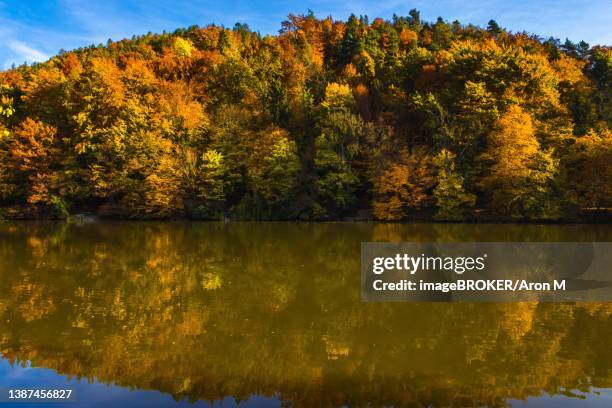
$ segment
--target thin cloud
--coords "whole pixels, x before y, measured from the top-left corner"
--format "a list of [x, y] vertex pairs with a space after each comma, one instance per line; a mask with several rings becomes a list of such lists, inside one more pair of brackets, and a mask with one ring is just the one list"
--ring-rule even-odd
[[331, 16], [344, 20], [352, 13], [374, 17], [390, 18], [393, 14], [406, 15], [411, 8], [419, 9], [423, 20], [434, 21], [439, 15], [449, 21], [458, 20], [465, 24], [470, 22], [485, 27], [489, 19], [494, 19], [502, 26], [514, 32], [526, 31], [545, 37], [553, 36], [563, 40], [567, 37], [573, 41], [585, 40], [592, 44], [612, 44], [612, 34], [608, 28], [612, 5], [611, 0], [592, 0], [586, 3], [580, 0], [566, 0], [561, 3], [554, 0], [519, 0], [512, 2], [497, 0], [419, 0], [379, 0], [375, 2], [364, 0], [304, 0], [298, 4], [281, 0], [231, 0], [227, 2], [215, 2], [199, 0], [108, 0], [104, 2], [92, 2], [84, 0], [62, 0], [41, 2], [45, 7], [30, 5], [8, 7], [4, 1], [0, 0], [0, 67], [9, 68], [11, 64], [45, 60], [62, 49], [67, 50], [104, 42], [108, 39], [118, 40], [149, 32], [158, 33], [192, 25], [221, 24], [231, 28], [236, 22], [248, 23], [250, 28], [263, 34], [273, 34], [277, 32], [283, 19], [290, 13], [304, 13], [311, 8], [318, 17]]
[[35, 62], [41, 62], [50, 59], [48, 55], [22, 42], [16, 40], [8, 41], [8, 47], [15, 55], [15, 60], [19, 61], [19, 60], [30, 63]]

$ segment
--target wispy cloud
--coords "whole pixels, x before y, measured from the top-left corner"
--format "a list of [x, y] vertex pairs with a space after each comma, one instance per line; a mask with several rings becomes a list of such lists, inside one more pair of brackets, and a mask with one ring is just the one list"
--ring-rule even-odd
[[11, 40], [7, 45], [11, 51], [15, 54], [16, 60], [21, 60], [24, 62], [32, 63], [33, 62], [41, 62], [46, 60], [50, 57], [42, 52], [22, 42], [14, 40]]
[[575, 41], [583, 39], [591, 43], [612, 44], [612, 36], [609, 26], [612, 7], [610, 0], [591, 0], [586, 3], [582, 0], [518, 0], [509, 2], [504, 0], [385, 0], [304, 0], [297, 2], [282, 0], [108, 0], [101, 2], [82, 0], [15, 0], [7, 2], [0, 0], [0, 68], [8, 68], [12, 64], [41, 61], [63, 49], [68, 50], [93, 44], [103, 43], [108, 39], [118, 40], [149, 32], [171, 31], [177, 28], [214, 23], [232, 27], [235, 22], [247, 23], [251, 28], [264, 34], [275, 33], [288, 13], [304, 13], [311, 8], [319, 18], [329, 15], [343, 19], [352, 13], [374, 17], [390, 18], [393, 14], [406, 15], [411, 8], [420, 9], [423, 20], [434, 21], [439, 15], [450, 21], [457, 19], [463, 23], [485, 25], [489, 19], [494, 19], [502, 26], [515, 32], [525, 30], [545, 37], [552, 36], [563, 39], [567, 37]]

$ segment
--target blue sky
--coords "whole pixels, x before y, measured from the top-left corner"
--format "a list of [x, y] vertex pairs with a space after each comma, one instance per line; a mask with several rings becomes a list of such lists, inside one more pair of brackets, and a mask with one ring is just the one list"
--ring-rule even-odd
[[0, 0], [0, 68], [8, 68], [12, 64], [45, 60], [62, 49], [68, 50], [91, 44], [104, 43], [110, 38], [116, 40], [148, 32], [172, 31], [176, 28], [197, 24], [202, 26], [212, 22], [232, 27], [235, 22], [245, 22], [253, 29], [264, 33], [276, 33], [287, 13], [304, 13], [311, 8], [320, 17], [331, 15], [335, 18], [345, 19], [351, 13], [387, 18], [393, 14], [406, 15], [411, 8], [419, 8], [423, 19], [434, 21], [439, 15], [450, 21], [457, 19], [463, 23], [472, 23], [483, 26], [492, 18], [502, 26], [514, 31], [528, 31], [545, 37], [553, 36], [564, 40], [567, 36], [574, 41], [584, 40], [592, 44], [612, 45], [612, 0], [433, 0], [347, 0], [339, 1], [305, 0], [297, 2], [277, 0], [221, 0], [209, 1], [187, 0], [123, 0], [90, 1], [84, 0]]

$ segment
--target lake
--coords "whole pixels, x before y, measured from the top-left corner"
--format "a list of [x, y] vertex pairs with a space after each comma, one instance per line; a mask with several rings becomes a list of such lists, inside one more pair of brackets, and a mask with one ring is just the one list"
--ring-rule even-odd
[[365, 241], [463, 242], [468, 241], [612, 241], [612, 225], [414, 224], [343, 223], [245, 223], [125, 222], [84, 223], [25, 222], [0, 224], [0, 387], [73, 388], [77, 400], [53, 407], [165, 406], [341, 406], [522, 406], [545, 407], [612, 406], [612, 303], [363, 303], [360, 298], [360, 242]]

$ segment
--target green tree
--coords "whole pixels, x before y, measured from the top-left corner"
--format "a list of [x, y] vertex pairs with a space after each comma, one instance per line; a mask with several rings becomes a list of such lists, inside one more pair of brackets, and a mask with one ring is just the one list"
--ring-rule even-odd
[[338, 53], [338, 61], [342, 64], [347, 64], [351, 62], [355, 56], [359, 55], [363, 47], [360, 32], [360, 22], [354, 14], [351, 14], [347, 22], [344, 30], [344, 34]]
[[608, 208], [612, 207], [612, 132], [606, 128], [600, 131], [590, 130], [586, 135], [579, 137], [572, 146], [569, 154], [564, 163], [568, 179], [568, 187], [574, 192], [581, 207], [595, 209]]
[[320, 133], [315, 142], [316, 151], [314, 164], [317, 177], [316, 185], [317, 191], [317, 201], [322, 207], [322, 212], [328, 216], [335, 216], [351, 208], [355, 201], [355, 194], [359, 181], [353, 165], [353, 160], [360, 150], [364, 127], [361, 118], [355, 113], [356, 107], [351, 89], [347, 85], [332, 83], [327, 85], [324, 99], [317, 113], [317, 129]]
[[458, 221], [466, 219], [470, 215], [469, 212], [474, 206], [476, 201], [476, 196], [465, 191], [463, 177], [455, 168], [454, 159], [454, 155], [446, 150], [442, 150], [436, 158], [436, 164], [438, 168], [437, 184], [433, 192], [437, 209], [434, 219], [444, 221]]
[[226, 192], [228, 184], [223, 155], [215, 150], [208, 150], [202, 154], [200, 167], [199, 190], [198, 196], [201, 200], [202, 204], [198, 206], [194, 215], [199, 218], [219, 219], [224, 215], [226, 196]]
[[250, 189], [255, 195], [263, 200], [266, 205], [278, 211], [283, 211], [278, 206], [284, 203], [286, 204], [291, 192], [296, 186], [298, 173], [300, 169], [300, 165], [295, 142], [289, 139], [289, 136], [285, 130], [270, 128], [258, 133], [257, 143], [251, 156], [248, 168], [251, 187]]

